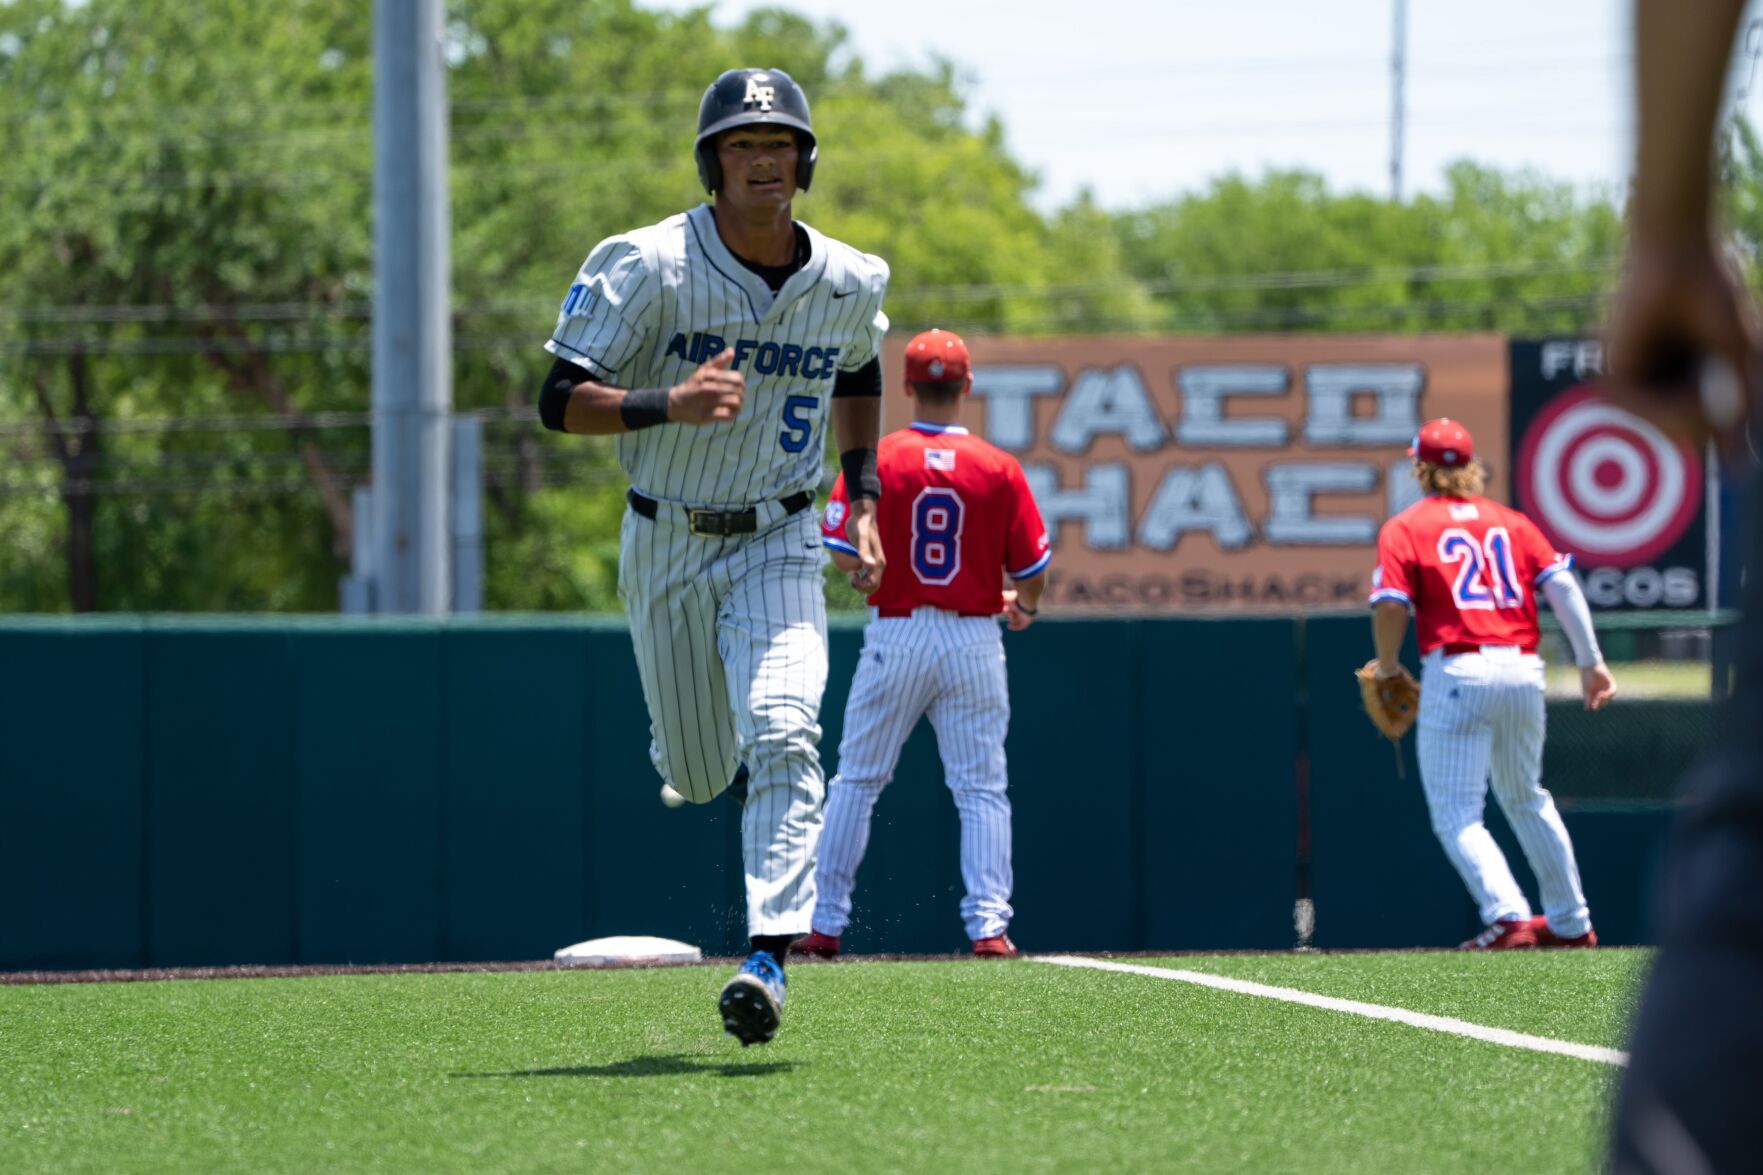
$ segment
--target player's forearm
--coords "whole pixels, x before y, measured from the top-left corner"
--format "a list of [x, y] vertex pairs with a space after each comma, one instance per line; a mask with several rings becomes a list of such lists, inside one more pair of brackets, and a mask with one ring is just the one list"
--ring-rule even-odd
[[1018, 605], [1031, 613], [1039, 610], [1040, 602], [1046, 587], [1047, 577], [1044, 571], [1023, 579], [1013, 581], [1012, 585], [1016, 591]]
[[1553, 612], [1572, 648], [1576, 666], [1584, 668], [1598, 664], [1603, 658], [1597, 641], [1588, 604], [1578, 583], [1570, 572], [1562, 572], [1554, 575], [1544, 582], [1543, 589]]
[[537, 412], [546, 429], [585, 435], [607, 435], [666, 422], [669, 418], [670, 389], [628, 391], [595, 381], [586, 370], [560, 357], [554, 361], [539, 390]]
[[832, 548], [828, 548], [829, 555], [836, 568], [842, 573], [847, 574], [859, 568], [861, 564], [860, 559], [845, 552]]
[[875, 450], [879, 445], [881, 434], [881, 400], [879, 396], [848, 396], [832, 398], [831, 413], [834, 429], [836, 446], [840, 453], [858, 449]]
[[1374, 606], [1372, 621], [1375, 651], [1380, 671], [1392, 672], [1398, 667], [1401, 647], [1407, 629], [1409, 618], [1407, 605], [1395, 600], [1382, 600]]
[[1735, 33], [1745, 0], [1637, 0], [1635, 9], [1639, 108], [1637, 166], [1633, 204], [1636, 230], [1656, 239], [1704, 242], [1708, 231], [1712, 188], [1711, 143]]
[[608, 435], [621, 433], [667, 420], [668, 389], [626, 390], [587, 380], [571, 389], [564, 411], [564, 431], [580, 435]]

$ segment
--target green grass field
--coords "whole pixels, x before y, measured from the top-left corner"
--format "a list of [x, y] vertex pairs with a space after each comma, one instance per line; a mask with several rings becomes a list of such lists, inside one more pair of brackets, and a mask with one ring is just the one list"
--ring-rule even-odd
[[[1181, 983], [1038, 964], [1032, 961], [796, 965], [782, 1033], [772, 1045], [745, 1049], [721, 1035], [713, 1000], [729, 968], [421, 974], [0, 987], [0, 1171], [9, 1172], [1021, 1171], [1370, 1172], [1568, 1172], [1596, 1170], [1615, 1067]], [[1596, 1045], [1620, 1047], [1643, 951], [1236, 956], [1131, 961], [1232, 976]]]
[[[1634, 661], [1614, 663], [1610, 667], [1617, 680], [1621, 694], [1631, 698], [1678, 698], [1707, 699], [1712, 687], [1712, 665], [1706, 661], [1671, 662], [1667, 661]], [[1577, 697], [1581, 695], [1580, 676], [1569, 656], [1547, 664], [1545, 672], [1547, 694], [1551, 697]]]

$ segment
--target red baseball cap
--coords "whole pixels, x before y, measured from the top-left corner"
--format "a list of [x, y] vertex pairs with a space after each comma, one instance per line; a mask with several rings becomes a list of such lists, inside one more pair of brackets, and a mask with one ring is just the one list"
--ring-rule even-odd
[[1448, 418], [1439, 418], [1426, 422], [1421, 426], [1408, 451], [1410, 456], [1427, 463], [1447, 467], [1459, 467], [1467, 464], [1474, 457], [1473, 438], [1462, 424]]
[[910, 382], [936, 382], [964, 380], [971, 374], [971, 361], [966, 347], [959, 335], [940, 329], [933, 329], [916, 335], [907, 345], [905, 353], [905, 379]]

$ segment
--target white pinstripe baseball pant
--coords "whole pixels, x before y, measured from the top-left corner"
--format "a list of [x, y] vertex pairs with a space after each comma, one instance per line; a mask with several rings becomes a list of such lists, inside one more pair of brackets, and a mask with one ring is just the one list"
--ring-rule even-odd
[[965, 891], [959, 910], [968, 936], [972, 940], [1004, 934], [1013, 912], [1009, 902], [1012, 886], [1010, 809], [1004, 744], [1010, 714], [1004, 652], [998, 622], [992, 617], [963, 617], [933, 608], [918, 608], [911, 617], [872, 619], [853, 681], [840, 748], [840, 771], [829, 786], [825, 832], [820, 848], [813, 927], [824, 934], [841, 935], [849, 923], [856, 872], [866, 850], [874, 805], [894, 774], [903, 745], [921, 716], [929, 716], [961, 823], [960, 857]]
[[1482, 820], [1489, 783], [1537, 879], [1544, 910], [1552, 930], [1564, 937], [1578, 937], [1590, 928], [1589, 914], [1569, 836], [1549, 792], [1540, 785], [1545, 722], [1543, 661], [1534, 654], [1523, 654], [1514, 646], [1446, 656], [1438, 649], [1424, 658], [1417, 742], [1419, 764], [1434, 831], [1476, 903], [1484, 925], [1506, 918], [1529, 918], [1532, 911], [1506, 860]]
[[818, 714], [827, 675], [826, 620], [818, 514], [809, 508], [788, 516], [776, 501], [759, 505], [759, 533], [714, 538], [689, 533], [683, 509], [663, 502], [654, 521], [627, 510], [622, 524], [619, 590], [625, 602], [651, 722], [651, 758], [663, 779], [691, 803], [708, 803], [726, 789], [741, 762], [751, 772], [741, 821], [749, 935], [804, 935], [814, 903], [814, 860], [826, 787], [818, 756]]

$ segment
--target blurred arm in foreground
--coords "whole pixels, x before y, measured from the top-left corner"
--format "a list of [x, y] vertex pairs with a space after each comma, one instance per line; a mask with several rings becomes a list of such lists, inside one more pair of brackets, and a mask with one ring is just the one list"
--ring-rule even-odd
[[[1763, 581], [1753, 532], [1739, 660], [1739, 681], [1720, 746], [1684, 781], [1688, 799], [1675, 824], [1669, 863], [1662, 948], [1647, 984], [1633, 1030], [1632, 1055], [1616, 1112], [1611, 1170], [1619, 1174], [1756, 1172], [1763, 1150], [1763, 1118], [1754, 1107], [1757, 1075], [1763, 1071], [1763, 765], [1763, 719], [1756, 690], [1763, 667]], [[1724, 260], [1714, 224], [1712, 143], [1722, 87], [1743, 3], [1739, 0], [1636, 0], [1639, 144], [1629, 260], [1609, 336], [1609, 393], [1614, 400], [1687, 436], [1733, 439], [1742, 432], [1756, 375], [1754, 311]]]
[[1757, 318], [1732, 264], [1719, 243], [1713, 208], [1714, 174], [1713, 142], [1722, 88], [1743, 0], [1697, 0], [1689, 5], [1662, 0], [1637, 0], [1635, 14], [1637, 51], [1638, 143], [1627, 262], [1608, 337], [1608, 394], [1624, 406], [1694, 440], [1740, 428], [1756, 378]]

